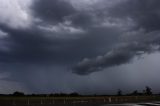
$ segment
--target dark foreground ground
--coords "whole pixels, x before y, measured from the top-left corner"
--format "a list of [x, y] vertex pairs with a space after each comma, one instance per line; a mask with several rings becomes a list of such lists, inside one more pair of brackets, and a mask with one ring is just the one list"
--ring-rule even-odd
[[160, 98], [159, 96], [106, 96], [102, 97], [0, 97], [0, 106], [160, 106]]

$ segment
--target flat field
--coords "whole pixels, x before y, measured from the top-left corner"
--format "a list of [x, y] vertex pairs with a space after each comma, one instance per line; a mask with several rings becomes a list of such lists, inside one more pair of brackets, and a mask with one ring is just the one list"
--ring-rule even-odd
[[32, 97], [28, 96], [24, 97], [14, 97], [6, 96], [4, 97], [0, 97], [0, 106], [101, 106], [105, 104], [113, 104], [128, 103], [132, 103], [149, 102], [160, 101], [160, 96], [107, 96], [89, 97]]

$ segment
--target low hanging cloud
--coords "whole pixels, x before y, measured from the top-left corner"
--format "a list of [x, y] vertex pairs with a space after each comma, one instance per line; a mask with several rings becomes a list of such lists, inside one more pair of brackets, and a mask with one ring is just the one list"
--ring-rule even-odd
[[[67, 89], [78, 84], [80, 92], [82, 89], [82, 85], [86, 91], [86, 85], [90, 87], [93, 86], [89, 81], [88, 84], [80, 83], [91, 79], [87, 77], [84, 81], [84, 77], [75, 75], [75, 74], [82, 75], [86, 75], [104, 70], [110, 70], [109, 67], [116, 67], [112, 70], [123, 70], [116, 66], [130, 63], [126, 66], [134, 65], [130, 62], [134, 61], [134, 57], [140, 56], [144, 54], [151, 53], [155, 51], [159, 51], [160, 43], [160, 5], [160, 0], [78, 0], [13, 0], [0, 0], [0, 16], [1, 14], [0, 23], [0, 71], [10, 73], [9, 80], [20, 82], [18, 85], [23, 83], [33, 91], [44, 91], [38, 88], [42, 88], [52, 91], [56, 89]], [[95, 74], [94, 79], [102, 79], [98, 74], [104, 74], [104, 78], [108, 72], [103, 72], [101, 73], [93, 74], [92, 79]], [[104, 87], [105, 79], [103, 84], [102, 81], [97, 82], [96, 86], [100, 86]], [[78, 83], [74, 84], [72, 78], [75, 79], [79, 78], [80, 80]], [[112, 84], [113, 80], [106, 79]], [[68, 71], [72, 68], [73, 73]], [[68, 81], [71, 77], [71, 82], [68, 83]], [[119, 74], [114, 77], [119, 77]], [[13, 86], [12, 83], [7, 83]], [[129, 67], [133, 70], [135, 68]], [[132, 72], [139, 74], [135, 71]], [[41, 83], [37, 83], [38, 80]], [[118, 86], [118, 83], [114, 84]], [[68, 86], [62, 86], [66, 84]], [[58, 77], [63, 76], [65, 77]]]
[[[107, 68], [124, 64], [131, 62], [132, 59], [137, 56], [141, 56], [143, 54], [147, 53], [151, 53], [155, 51], [160, 50], [160, 31], [150, 32], [152, 33], [146, 33], [142, 31], [134, 33], [135, 32], [130, 32], [129, 35], [130, 36], [126, 41], [122, 40], [124, 41], [121, 43], [119, 43], [119, 45], [104, 55], [102, 56], [97, 56], [96, 58], [90, 59], [86, 58], [84, 59], [76, 65], [73, 69], [73, 73], [75, 73], [81, 75], [86, 75], [90, 74], [94, 72], [101, 71], [106, 68]], [[127, 33], [126, 36], [128, 36]], [[154, 34], [154, 38], [153, 36]]]
[[[103, 17], [107, 17], [108, 16], [112, 21], [106, 19], [106, 21], [110, 23], [109, 26], [112, 26], [112, 23], [116, 22], [117, 20], [121, 20], [125, 19], [126, 20], [130, 20], [129, 23], [122, 23], [122, 21], [118, 21], [121, 22], [114, 25], [116, 29], [116, 26], [120, 25], [119, 29], [123, 29], [123, 34], [119, 34], [120, 40], [118, 41], [116, 46], [115, 46], [104, 55], [89, 59], [87, 58], [84, 59], [80, 62], [73, 68], [73, 72], [80, 75], [87, 75], [94, 72], [101, 71], [106, 68], [107, 68], [128, 63], [135, 57], [146, 53], [151, 53], [159, 50], [160, 42], [160, 26], [158, 22], [159, 22], [160, 16], [159, 12], [160, 10], [159, 6], [158, 6], [160, 2], [157, 0], [133, 0], [135, 1], [130, 0], [126, 0], [126, 2], [122, 2], [108, 9], [108, 12], [103, 12]], [[128, 26], [125, 29], [124, 26]]]
[[130, 52], [129, 54], [126, 50], [126, 52], [122, 51], [112, 51], [103, 56], [99, 56], [94, 59], [89, 59], [85, 58], [84, 60], [79, 63], [78, 64], [75, 68], [74, 66], [74, 70], [73, 72], [80, 75], [85, 75], [95, 72], [103, 70], [104, 68], [111, 67], [117, 65], [123, 64], [128, 62], [133, 56], [134, 55]]
[[38, 18], [46, 23], [51, 24], [56, 24], [60, 22], [63, 22], [65, 19], [65, 17], [69, 16], [75, 13], [76, 11], [70, 3], [64, 0], [44, 0], [46, 1], [40, 0], [35, 0], [33, 5], [32, 8], [34, 11], [32, 12], [34, 17]]
[[158, 30], [160, 29], [160, 24], [158, 23], [160, 20], [160, 15], [159, 10], [160, 12], [160, 6], [159, 8], [160, 1], [158, 0], [127, 0], [127, 2], [121, 3], [110, 9], [108, 13], [109, 13], [110, 16], [118, 18], [124, 18], [128, 17], [133, 19], [137, 25], [138, 28], [145, 28], [147, 31]]

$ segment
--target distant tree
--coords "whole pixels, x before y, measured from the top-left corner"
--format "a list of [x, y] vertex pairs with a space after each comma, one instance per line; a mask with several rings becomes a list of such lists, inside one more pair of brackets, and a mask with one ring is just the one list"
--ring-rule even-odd
[[60, 93], [59, 96], [64, 97], [62, 96], [67, 96], [67, 94], [65, 93]]
[[133, 91], [132, 95], [139, 95], [138, 91], [136, 90], [134, 91]]
[[49, 93], [49, 96], [53, 96], [55, 95], [51, 93], [50, 95]]
[[22, 96], [26, 95], [22, 92], [17, 91], [13, 93], [13, 96]]
[[72, 92], [74, 93], [68, 94], [71, 96], [81, 96], [76, 92]]
[[122, 96], [122, 90], [120, 89], [118, 89], [117, 94], [118, 96]]
[[150, 87], [146, 86], [146, 90], [145, 91], [146, 95], [152, 95], [152, 89]]
[[52, 96], [56, 96], [56, 97], [61, 95], [58, 93], [56, 93]]
[[37, 95], [33, 93], [33, 94], [30, 95], [32, 96], [37, 96]]
[[146, 94], [146, 90], [143, 90], [142, 93], [144, 96]]

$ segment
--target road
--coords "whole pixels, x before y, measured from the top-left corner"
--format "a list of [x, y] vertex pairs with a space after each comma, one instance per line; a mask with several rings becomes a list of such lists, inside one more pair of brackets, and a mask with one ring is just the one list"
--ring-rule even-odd
[[0, 106], [2, 105], [3, 106], [160, 106], [160, 102], [148, 103], [150, 102], [146, 103], [131, 103], [117, 104], [102, 104], [104, 105], [100, 104], [84, 104], [86, 103], [80, 104], [81, 103], [75, 104], [20, 104], [18, 103], [19, 104], [14, 103], [16, 104], [2, 104], [4, 105], [1, 104]]
[[104, 106], [160, 106], [160, 102], [156, 102], [152, 103], [134, 103], [126, 104], [128, 103], [124, 104], [111, 104], [101, 105]]
[[[111, 97], [58, 97], [60, 98], [56, 97], [1, 97], [0, 100], [0, 106], [160, 106], [160, 102], [151, 102], [152, 101], [160, 101], [160, 100], [159, 96], [138, 96], [140, 97], [132, 96], [123, 96], [121, 97], [113, 96]], [[129, 103], [131, 104], [126, 104]], [[150, 104], [149, 102], [150, 101]]]

